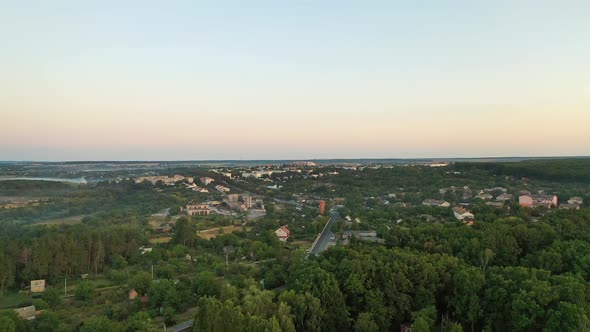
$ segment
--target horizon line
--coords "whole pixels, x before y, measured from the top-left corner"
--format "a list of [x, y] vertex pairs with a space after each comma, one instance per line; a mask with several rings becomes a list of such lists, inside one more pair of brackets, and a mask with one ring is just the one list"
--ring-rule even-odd
[[156, 163], [201, 162], [237, 162], [268, 161], [272, 162], [291, 161], [327, 161], [350, 160], [373, 160], [377, 161], [396, 160], [404, 161], [421, 160], [438, 160], [442, 161], [465, 160], [494, 159], [571, 159], [590, 158], [590, 155], [571, 155], [569, 156], [491, 156], [469, 157], [428, 157], [406, 158], [393, 157], [381, 158], [374, 158], [370, 157], [364, 158], [313, 158], [291, 159], [185, 159], [173, 160], [175, 159], [149, 160], [122, 160], [53, 160], [0, 160], [0, 163], [120, 163], [124, 162], [133, 163]]

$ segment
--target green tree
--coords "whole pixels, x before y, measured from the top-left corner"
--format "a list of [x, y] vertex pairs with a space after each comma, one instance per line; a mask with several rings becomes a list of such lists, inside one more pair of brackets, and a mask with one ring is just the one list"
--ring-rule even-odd
[[436, 310], [434, 306], [429, 306], [413, 314], [414, 320], [412, 327], [412, 331], [417, 332], [430, 332], [434, 326], [436, 318]]
[[482, 315], [482, 308], [480, 301], [481, 293], [484, 287], [485, 280], [482, 270], [474, 267], [466, 267], [468, 268], [463, 268], [456, 272], [453, 280], [454, 288], [454, 294], [450, 302], [455, 311], [456, 315], [465, 319], [466, 322], [470, 323], [472, 332], [474, 331], [474, 327]]
[[79, 300], [86, 301], [90, 300], [91, 299], [95, 296], [95, 288], [93, 284], [87, 281], [83, 281], [78, 284], [75, 291], [75, 298]]
[[55, 313], [46, 310], [41, 314], [35, 318], [35, 319], [32, 323], [32, 332], [53, 332], [58, 330], [61, 324], [59, 317]]
[[48, 305], [51, 309], [54, 309], [58, 307], [61, 303], [61, 295], [58, 289], [52, 287], [48, 287], [43, 293], [41, 297]]
[[371, 313], [363, 312], [364, 313], [360, 313], [354, 325], [354, 330], [357, 332], [376, 332], [380, 331], [379, 327], [375, 321], [374, 322], [373, 316]]
[[122, 324], [118, 322], [113, 321], [104, 316], [97, 316], [89, 319], [83, 323], [79, 330], [81, 332], [123, 332], [124, 328]]
[[152, 278], [150, 273], [144, 272], [139, 272], [129, 280], [129, 287], [136, 290], [138, 294], [142, 295], [146, 294], [152, 283]]

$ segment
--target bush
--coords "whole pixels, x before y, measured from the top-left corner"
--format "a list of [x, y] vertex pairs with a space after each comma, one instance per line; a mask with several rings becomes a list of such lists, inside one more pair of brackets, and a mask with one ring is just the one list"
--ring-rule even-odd
[[94, 297], [96, 292], [95, 289], [94, 285], [93, 285], [89, 282], [84, 281], [86, 282], [81, 282], [77, 287], [75, 291], [75, 298], [79, 300], [85, 301], [89, 300]]

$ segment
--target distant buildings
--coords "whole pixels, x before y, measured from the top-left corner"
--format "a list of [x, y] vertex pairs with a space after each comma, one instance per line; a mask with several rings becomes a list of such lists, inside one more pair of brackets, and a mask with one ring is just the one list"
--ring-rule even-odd
[[296, 161], [289, 164], [288, 164], [289, 166], [300, 167], [312, 167], [316, 166], [316, 164], [315, 162], [307, 161]]
[[208, 205], [204, 204], [191, 204], [186, 206], [184, 209], [185, 213], [189, 216], [206, 216], [210, 215], [212, 211], [209, 209]]
[[230, 191], [231, 190], [227, 187], [221, 185], [217, 185], [216, 184], [215, 189], [218, 191], [222, 193], [226, 193]]
[[474, 219], [474, 215], [468, 211], [464, 208], [459, 206], [452, 208], [455, 218], [458, 220], [466, 222], [475, 220]]
[[425, 199], [422, 203], [422, 205], [431, 206], [446, 207], [446, 208], [450, 207], [450, 203], [446, 201], [442, 200], [430, 199]]
[[568, 200], [568, 204], [572, 204], [583, 205], [584, 202], [582, 198], [580, 197], [573, 197]]
[[500, 201], [504, 202], [505, 201], [509, 201], [513, 199], [513, 195], [511, 194], [504, 193], [496, 197], [496, 201]]
[[206, 186], [215, 181], [213, 180], [215, 179], [208, 177], [201, 177], [200, 180], [201, 183]]
[[291, 233], [289, 229], [285, 226], [281, 226], [280, 228], [275, 231], [275, 233], [281, 242], [286, 242], [288, 238], [289, 238]]
[[556, 207], [558, 204], [558, 197], [555, 195], [531, 194], [527, 195], [523, 195], [519, 196], [519, 205], [525, 207], [538, 207], [540, 206], [548, 208]]
[[163, 184], [168, 185], [173, 185], [177, 182], [186, 180], [190, 183], [194, 182], [192, 177], [185, 178], [184, 176], [179, 175], [175, 175], [171, 177], [167, 176], [147, 176], [139, 177], [135, 178], [135, 183], [141, 183], [145, 181], [151, 182], [154, 185], [158, 183], [160, 180]]

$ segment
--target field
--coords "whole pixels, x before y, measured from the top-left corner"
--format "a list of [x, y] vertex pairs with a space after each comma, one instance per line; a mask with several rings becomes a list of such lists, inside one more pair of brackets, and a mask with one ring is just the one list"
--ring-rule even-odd
[[[232, 233], [236, 231], [240, 231], [245, 229], [241, 226], [226, 226], [224, 227], [217, 227], [204, 230], [198, 232], [197, 235], [202, 238], [205, 239], [211, 239], [216, 237], [217, 235], [225, 233]], [[222, 229], [222, 232], [219, 231]]]
[[73, 216], [71, 217], [59, 218], [45, 221], [34, 224], [37, 225], [45, 225], [49, 226], [56, 225], [69, 225], [80, 224], [84, 216]]
[[149, 242], [152, 244], [160, 244], [167, 243], [173, 238], [169, 236], [164, 236], [162, 237], [161, 237], [149, 239]]

